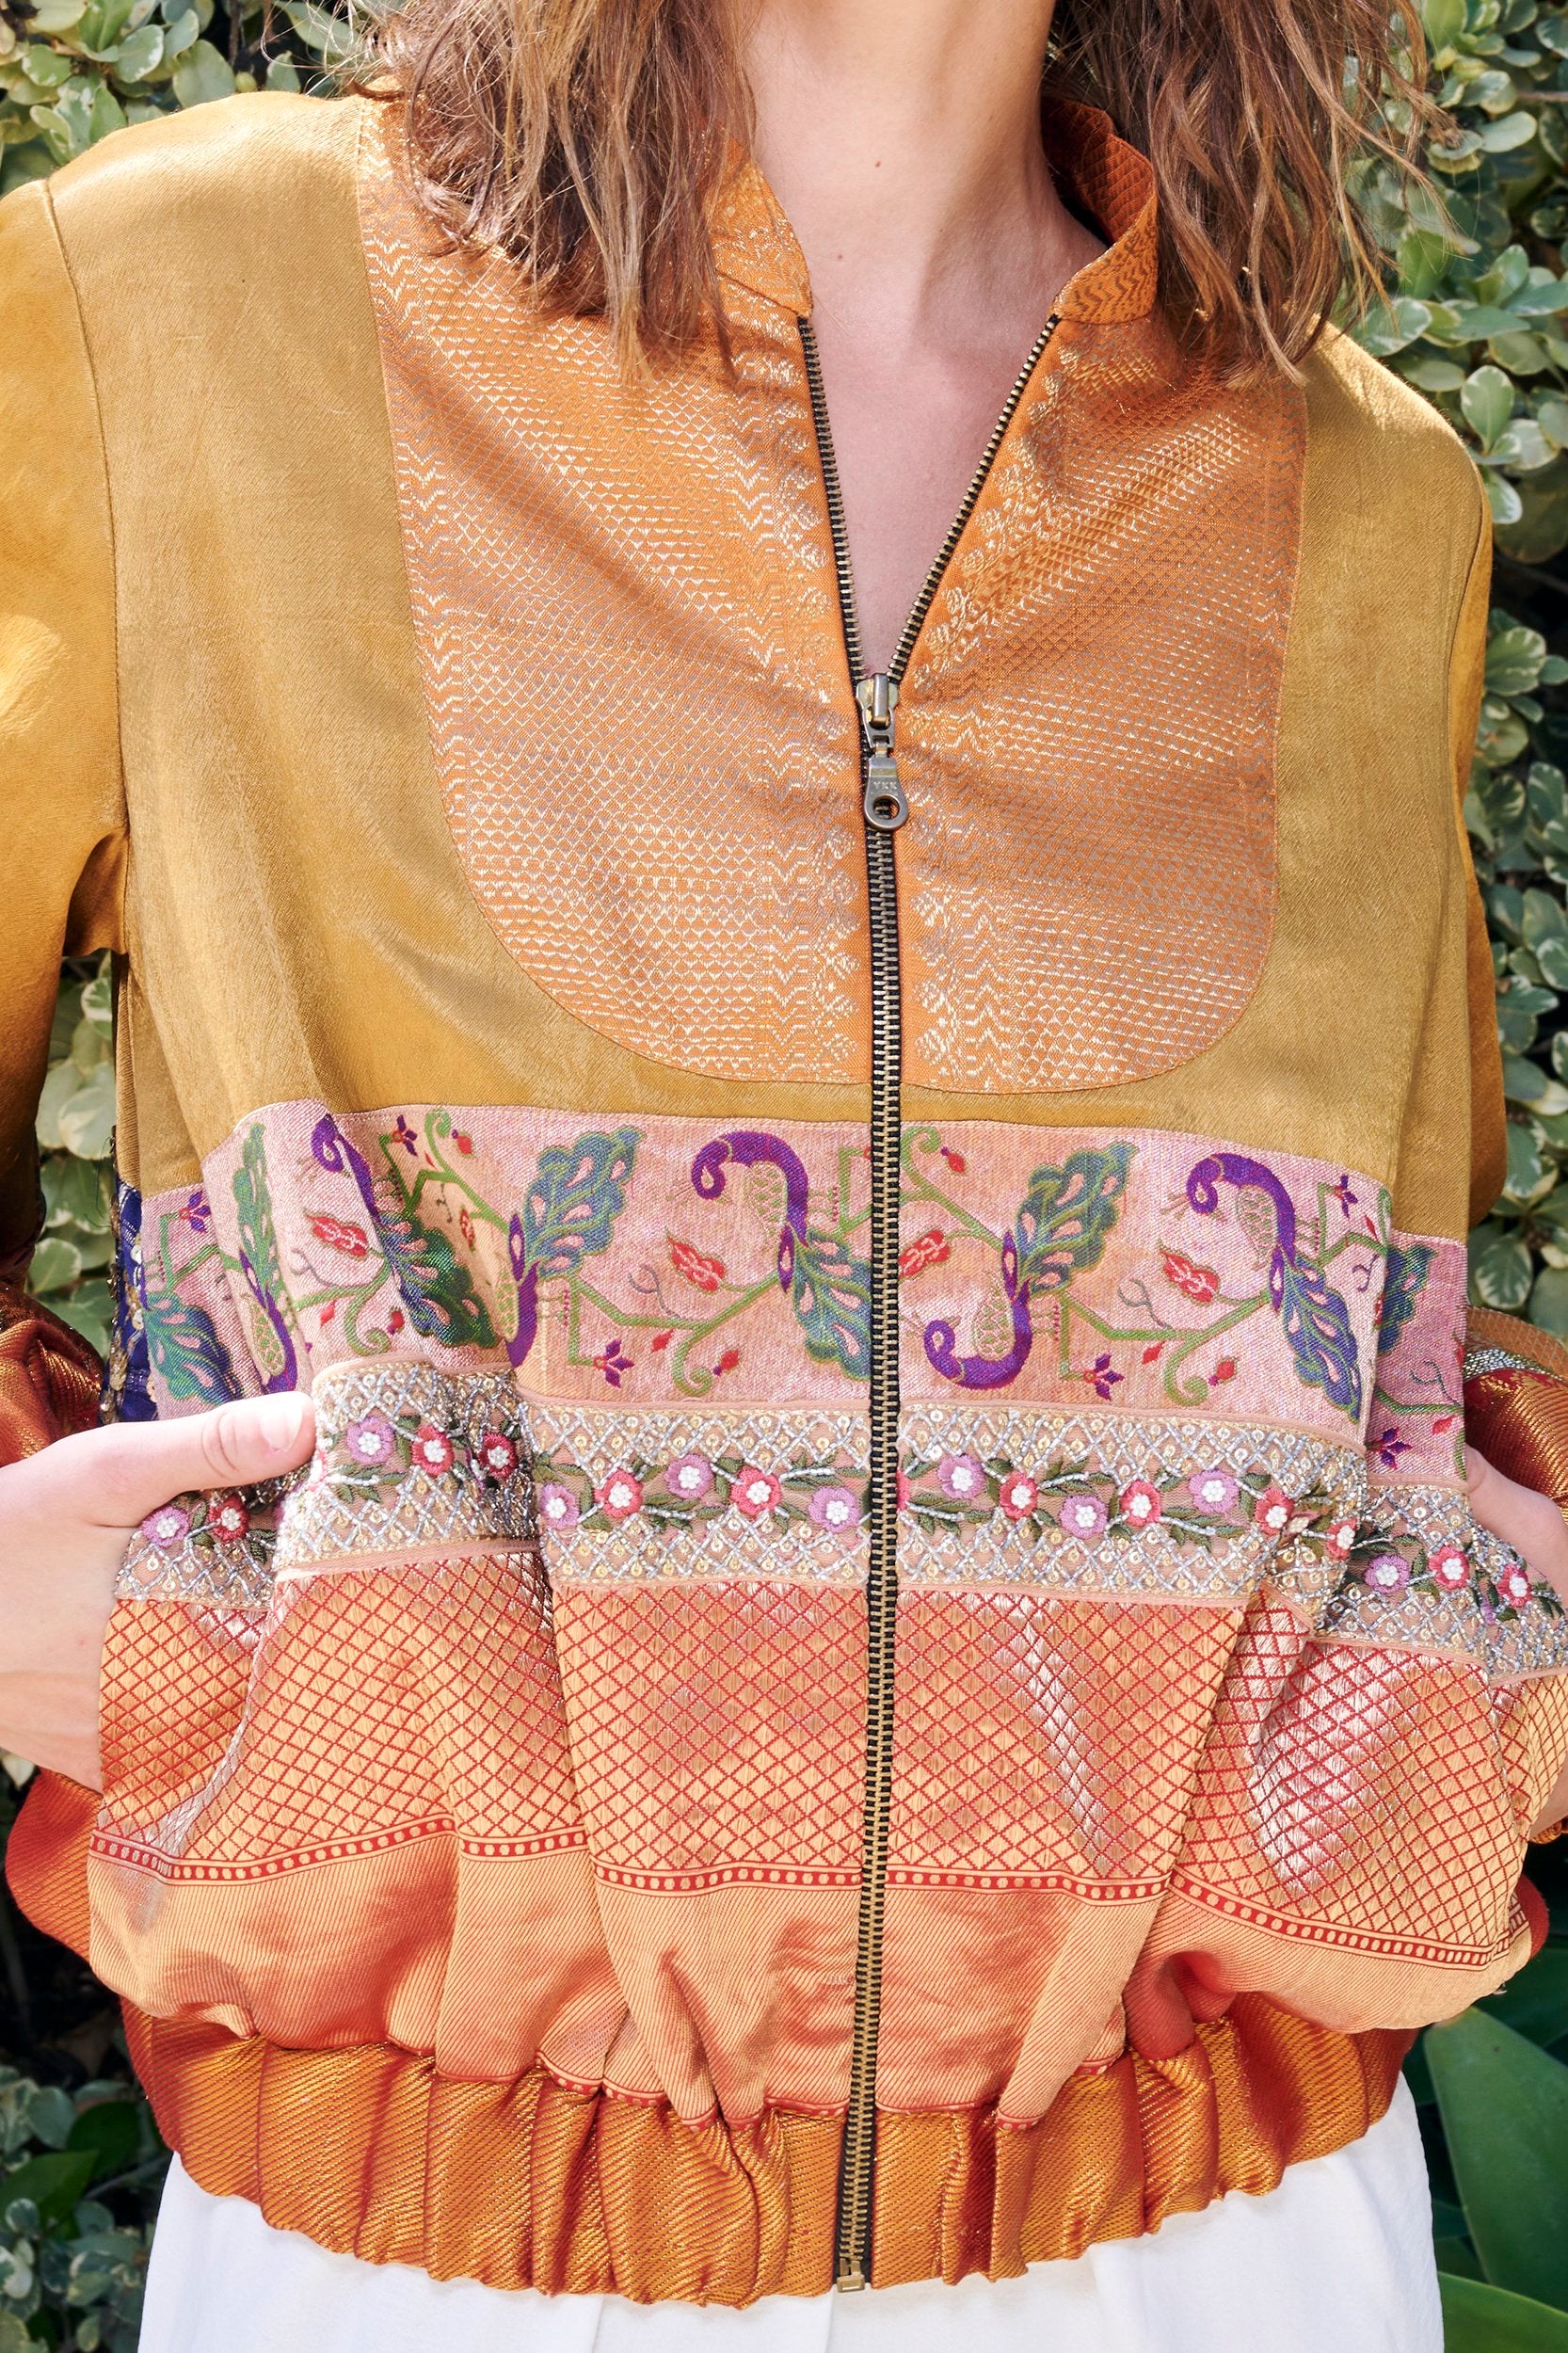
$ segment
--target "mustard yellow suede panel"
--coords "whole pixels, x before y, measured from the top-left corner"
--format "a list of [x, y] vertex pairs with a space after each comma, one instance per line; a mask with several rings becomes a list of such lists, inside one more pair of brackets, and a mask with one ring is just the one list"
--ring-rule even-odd
[[120, 793], [114, 685], [111, 535], [93, 392], [78, 316], [44, 186], [32, 183], [0, 204], [0, 817], [8, 881], [0, 947], [0, 1263], [24, 1253], [37, 1222], [33, 1112], [45, 1068], [60, 954], [113, 944], [118, 937]]

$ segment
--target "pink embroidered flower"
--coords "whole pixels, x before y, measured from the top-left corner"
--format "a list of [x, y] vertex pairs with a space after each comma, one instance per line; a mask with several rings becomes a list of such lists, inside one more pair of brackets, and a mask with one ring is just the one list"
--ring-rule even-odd
[[233, 1491], [226, 1491], [210, 1497], [208, 1510], [208, 1524], [216, 1541], [220, 1544], [229, 1545], [242, 1542], [250, 1528], [250, 1513], [242, 1497]]
[[392, 1458], [395, 1446], [395, 1433], [390, 1420], [383, 1415], [373, 1413], [348, 1425], [344, 1433], [344, 1443], [350, 1455], [358, 1462], [372, 1466], [384, 1464]]
[[1467, 1554], [1459, 1546], [1448, 1544], [1429, 1554], [1428, 1566], [1434, 1582], [1443, 1590], [1452, 1592], [1462, 1590], [1469, 1582], [1470, 1565]]
[[1525, 1607], [1531, 1598], [1531, 1586], [1528, 1573], [1520, 1563], [1511, 1562], [1505, 1564], [1497, 1573], [1495, 1579], [1500, 1597], [1515, 1609]]
[[170, 1502], [149, 1514], [140, 1524], [140, 1533], [151, 1543], [162, 1548], [170, 1549], [182, 1543], [189, 1532], [190, 1517], [188, 1511], [178, 1503]]
[[1063, 1499], [1059, 1513], [1060, 1523], [1069, 1533], [1084, 1537], [1098, 1534], [1106, 1528], [1109, 1516], [1105, 1506], [1097, 1497], [1087, 1491], [1069, 1495]]
[[1295, 1510], [1293, 1500], [1276, 1484], [1271, 1484], [1256, 1500], [1253, 1513], [1254, 1524], [1268, 1534], [1284, 1534]]
[[1191, 1476], [1187, 1483], [1190, 1493], [1198, 1510], [1208, 1515], [1220, 1515], [1230, 1511], [1236, 1502], [1240, 1491], [1238, 1479], [1227, 1470], [1217, 1466]]
[[499, 1482], [510, 1478], [518, 1466], [518, 1450], [514, 1442], [504, 1433], [493, 1430], [482, 1435], [477, 1448], [477, 1461], [483, 1475]]
[[1368, 1561], [1363, 1573], [1367, 1584], [1376, 1591], [1386, 1593], [1396, 1593], [1407, 1587], [1411, 1579], [1411, 1565], [1397, 1552], [1385, 1552], [1374, 1556]]
[[550, 1529], [561, 1531], [568, 1530], [577, 1526], [581, 1514], [578, 1498], [571, 1489], [558, 1482], [545, 1482], [540, 1487], [537, 1499], [540, 1520]]
[[1354, 1518], [1344, 1518], [1330, 1527], [1323, 1538], [1325, 1553], [1332, 1560], [1341, 1561], [1347, 1557], [1355, 1538], [1357, 1524]]
[[984, 1465], [971, 1454], [945, 1454], [937, 1465], [938, 1484], [949, 1497], [958, 1501], [970, 1501], [985, 1493], [986, 1478]]
[[1134, 1481], [1122, 1492], [1118, 1506], [1121, 1516], [1132, 1527], [1140, 1529], [1155, 1525], [1162, 1515], [1163, 1500], [1158, 1488], [1147, 1481]]
[[1016, 1521], [1029, 1516], [1036, 1509], [1039, 1497], [1038, 1481], [1026, 1472], [1014, 1472], [1001, 1479], [999, 1497], [1000, 1507], [1005, 1516]]
[[861, 1515], [859, 1499], [848, 1486], [836, 1484], [818, 1488], [810, 1497], [808, 1506], [808, 1516], [814, 1524], [831, 1532], [842, 1532], [857, 1524]]
[[694, 1449], [671, 1463], [666, 1473], [666, 1483], [672, 1493], [686, 1501], [698, 1501], [709, 1493], [713, 1483], [713, 1469], [709, 1458]]
[[435, 1425], [427, 1421], [421, 1424], [411, 1444], [411, 1457], [414, 1466], [431, 1477], [448, 1471], [454, 1460], [454, 1445], [450, 1436]]
[[732, 1483], [732, 1500], [744, 1516], [755, 1520], [776, 1508], [781, 1500], [780, 1481], [774, 1475], [754, 1465], [747, 1465], [742, 1467]]
[[626, 1520], [640, 1509], [643, 1499], [643, 1485], [630, 1470], [616, 1469], [594, 1491], [596, 1503], [610, 1521], [616, 1523]]

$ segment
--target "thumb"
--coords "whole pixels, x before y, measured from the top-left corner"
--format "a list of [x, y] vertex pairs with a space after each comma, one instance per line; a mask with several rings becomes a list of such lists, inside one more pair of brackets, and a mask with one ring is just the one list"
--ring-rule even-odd
[[200, 1414], [147, 1423], [120, 1423], [62, 1440], [35, 1458], [40, 1472], [58, 1478], [77, 1515], [100, 1526], [128, 1529], [178, 1493], [242, 1485], [283, 1475], [309, 1459], [314, 1441], [313, 1406], [308, 1395], [294, 1392], [232, 1401]]

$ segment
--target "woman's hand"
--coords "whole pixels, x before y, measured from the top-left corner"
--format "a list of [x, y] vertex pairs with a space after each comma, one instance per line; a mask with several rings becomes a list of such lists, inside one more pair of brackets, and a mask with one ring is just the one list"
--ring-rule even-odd
[[[1505, 1476], [1470, 1447], [1466, 1449], [1470, 1506], [1479, 1524], [1518, 1551], [1534, 1576], [1546, 1578], [1568, 1608], [1568, 1520], [1553, 1499]], [[1537, 1832], [1553, 1826], [1568, 1814], [1568, 1770], [1566, 1767], [1533, 1827]]]
[[198, 1415], [160, 1422], [118, 1424], [66, 1437], [0, 1471], [0, 1747], [94, 1789], [101, 1786], [98, 1729], [100, 1661], [117, 1573], [130, 1536], [148, 1513], [184, 1491], [233, 1487], [285, 1474], [308, 1459], [313, 1443], [313, 1412], [308, 1396], [289, 1394], [235, 1401]]

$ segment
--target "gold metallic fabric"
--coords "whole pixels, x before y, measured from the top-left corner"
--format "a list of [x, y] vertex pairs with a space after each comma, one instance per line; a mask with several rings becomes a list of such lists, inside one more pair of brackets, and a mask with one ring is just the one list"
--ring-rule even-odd
[[[501, 2286], [742, 2305], [771, 2294], [816, 2295], [830, 2285], [839, 2117], [775, 2110], [743, 2132], [681, 2122], [663, 2102], [619, 2100], [538, 2073], [510, 2084], [452, 2081], [414, 2057], [380, 2046], [294, 2051], [149, 2019], [128, 2012], [131, 2049], [165, 2134], [210, 2192], [251, 2198], [270, 2222], [344, 2252]], [[1048, 2115], [1030, 2130], [1008, 2129], [988, 2110], [879, 2118], [879, 2200], [872, 2273], [880, 2283], [1018, 2274], [1028, 2264], [1073, 2257], [1099, 2240], [1134, 2234], [1236, 2189], [1259, 2194], [1276, 2185], [1287, 2167], [1345, 2145], [1385, 2112], [1410, 2037], [1397, 2032], [1341, 2039], [1256, 1998], [1243, 2000], [1175, 2059], [1123, 2058], [1075, 2076]]]

